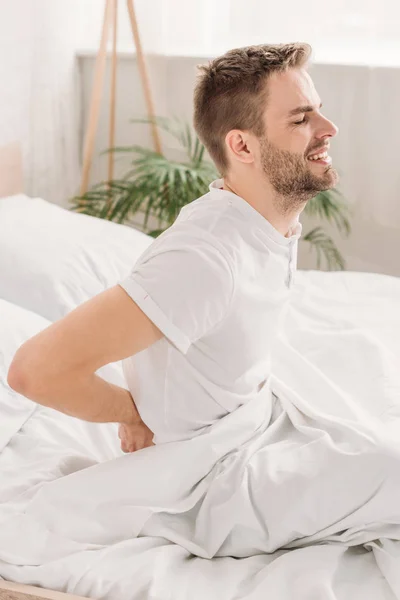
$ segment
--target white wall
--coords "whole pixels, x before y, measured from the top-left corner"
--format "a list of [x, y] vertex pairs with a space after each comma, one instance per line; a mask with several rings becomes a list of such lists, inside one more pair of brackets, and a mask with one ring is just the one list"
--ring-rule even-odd
[[[324, 112], [339, 126], [339, 133], [331, 145], [333, 160], [341, 176], [341, 187], [353, 211], [352, 222], [353, 231], [348, 239], [343, 239], [336, 230], [323, 221], [324, 229], [331, 234], [346, 260], [348, 270], [379, 272], [400, 276], [400, 184], [397, 147], [397, 142], [400, 132], [400, 123], [397, 118], [398, 105], [395, 99], [400, 97], [400, 68], [314, 64], [311, 73], [324, 105]], [[157, 115], [177, 115], [192, 120], [192, 94], [197, 65], [206, 61], [204, 57], [153, 57], [147, 59]], [[137, 70], [135, 57], [126, 55], [118, 61], [118, 119], [116, 145], [144, 144], [151, 146], [149, 130], [145, 126], [129, 124], [129, 119], [145, 115], [145, 106]], [[106, 158], [98, 154], [108, 146], [108, 100], [104, 96], [90, 182], [96, 183], [106, 177]], [[80, 59], [83, 110], [86, 123], [95, 57], [86, 55]], [[316, 257], [308, 251], [309, 245], [304, 242], [299, 245], [299, 268], [316, 268]], [[304, 234], [317, 224], [303, 214], [301, 218]], [[121, 158], [116, 166], [116, 175], [123, 173], [126, 164]]]
[[16, 141], [22, 144], [24, 168], [24, 190], [31, 195], [38, 195], [59, 203], [74, 192], [79, 181], [79, 116], [77, 76], [75, 51], [77, 46], [75, 35], [79, 13], [77, 9], [80, 0], [0, 0], [0, 145]]
[[24, 142], [24, 154], [26, 159], [27, 146], [26, 142], [30, 136], [30, 118], [31, 66], [31, 62], [34, 34], [32, 27], [33, 11], [33, 5], [29, 3], [24, 4], [22, 0], [11, 2], [4, 0], [0, 0], [0, 79], [1, 83], [0, 92], [0, 144], [5, 144], [16, 141]]

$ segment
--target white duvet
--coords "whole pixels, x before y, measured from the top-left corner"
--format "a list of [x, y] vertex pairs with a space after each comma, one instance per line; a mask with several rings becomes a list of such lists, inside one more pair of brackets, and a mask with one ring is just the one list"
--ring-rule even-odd
[[[366, 273], [332, 273], [298, 271], [284, 330], [274, 347], [272, 376], [256, 402], [244, 406], [214, 424], [208, 432], [191, 440], [164, 444], [123, 456], [114, 425], [93, 425], [35, 405], [6, 388], [5, 375], [16, 346], [46, 325], [45, 319], [0, 300], [0, 574], [3, 578], [106, 600], [175, 599], [248, 600], [392, 600], [400, 597], [400, 278]], [[104, 367], [100, 374], [120, 385], [125, 385], [119, 363]]]

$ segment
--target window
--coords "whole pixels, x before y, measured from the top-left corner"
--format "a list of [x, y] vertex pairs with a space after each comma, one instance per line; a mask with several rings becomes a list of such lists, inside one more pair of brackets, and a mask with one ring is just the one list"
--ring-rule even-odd
[[[400, 61], [400, 0], [332, 0], [327, 4], [317, 0], [310, 0], [306, 3], [300, 3], [296, 0], [154, 0], [134, 0], [143, 44], [146, 51], [177, 55], [214, 56], [232, 48], [252, 44], [307, 41], [313, 46], [315, 58], [351, 60], [353, 56], [374, 60], [386, 59]], [[103, 5], [97, 0], [83, 0], [82, 5], [82, 47], [90, 45], [97, 49], [100, 34]], [[134, 45], [125, 1], [119, 0], [119, 50], [134, 50]]]

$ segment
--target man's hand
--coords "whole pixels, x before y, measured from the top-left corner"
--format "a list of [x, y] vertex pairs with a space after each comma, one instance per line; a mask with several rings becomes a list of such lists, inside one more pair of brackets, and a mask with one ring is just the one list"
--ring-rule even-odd
[[119, 427], [118, 434], [121, 441], [121, 448], [123, 452], [127, 453], [136, 451], [154, 445], [152, 441], [154, 433], [145, 425], [145, 423], [141, 420], [133, 424], [120, 424]]

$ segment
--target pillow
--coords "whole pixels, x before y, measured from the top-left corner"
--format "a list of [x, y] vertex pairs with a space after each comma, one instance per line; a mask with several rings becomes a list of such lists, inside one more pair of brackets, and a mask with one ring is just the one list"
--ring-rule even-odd
[[153, 242], [153, 238], [131, 227], [68, 210], [45, 200], [20, 194], [0, 199], [0, 298], [32, 311], [52, 321], [58, 320], [83, 302], [114, 285], [129, 274], [140, 255]]

